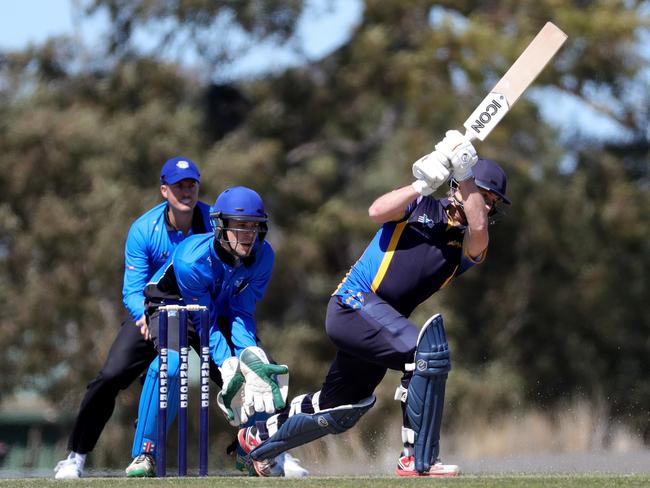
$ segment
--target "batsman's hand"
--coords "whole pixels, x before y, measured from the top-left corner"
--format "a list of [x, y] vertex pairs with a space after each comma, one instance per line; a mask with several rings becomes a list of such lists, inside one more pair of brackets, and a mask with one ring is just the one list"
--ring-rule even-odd
[[271, 414], [285, 407], [288, 390], [288, 366], [271, 364], [263, 350], [255, 345], [243, 350], [240, 356], [240, 369], [245, 379], [244, 390], [244, 404], [243, 409], [249, 417], [256, 412], [265, 412]]
[[417, 180], [411, 184], [415, 191], [424, 196], [429, 195], [434, 192], [437, 188], [447, 180], [450, 174], [450, 164], [448, 160], [440, 151], [435, 151], [424, 156], [415, 162], [412, 167], [412, 172]]
[[479, 161], [476, 151], [469, 139], [457, 130], [451, 130], [446, 132], [445, 138], [435, 146], [436, 150], [445, 156], [451, 163], [451, 168], [453, 173], [453, 177], [458, 181], [463, 181], [473, 177], [471, 168]]
[[223, 385], [221, 390], [217, 396], [217, 402], [224, 415], [230, 424], [234, 426], [238, 426], [247, 421], [248, 417], [244, 411], [243, 406], [243, 390], [244, 378], [239, 366], [239, 360], [235, 357], [229, 357], [222, 365], [219, 369], [223, 380]]

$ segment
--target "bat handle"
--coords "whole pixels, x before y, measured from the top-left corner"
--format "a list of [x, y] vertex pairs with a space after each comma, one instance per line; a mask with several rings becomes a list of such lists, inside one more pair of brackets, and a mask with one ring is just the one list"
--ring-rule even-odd
[[471, 132], [468, 130], [466, 130], [465, 134], [464, 134], [466, 139], [467, 138], [470, 141], [476, 140], [475, 134]]

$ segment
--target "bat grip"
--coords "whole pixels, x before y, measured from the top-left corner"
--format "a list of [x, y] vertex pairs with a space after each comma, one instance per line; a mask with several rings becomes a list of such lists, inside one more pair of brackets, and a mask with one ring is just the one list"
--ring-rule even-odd
[[465, 135], [464, 133], [465, 138], [471, 142], [477, 139], [474, 134], [468, 130], [466, 130]]

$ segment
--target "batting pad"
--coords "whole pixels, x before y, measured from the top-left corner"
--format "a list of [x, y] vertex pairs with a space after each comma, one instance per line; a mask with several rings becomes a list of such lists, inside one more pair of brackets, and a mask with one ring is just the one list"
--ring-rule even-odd
[[376, 397], [372, 395], [356, 404], [339, 406], [329, 409], [325, 409], [313, 414], [298, 413], [288, 418], [277, 431], [265, 442], [249, 453], [253, 459], [260, 460], [273, 458], [286, 451], [317, 439], [329, 434], [339, 434], [354, 426], [358, 421], [375, 403]]
[[415, 355], [415, 365], [413, 375], [408, 388], [406, 407], [407, 416], [411, 427], [415, 433], [415, 467], [417, 472], [424, 473], [435, 463], [439, 453], [440, 432], [447, 374], [451, 368], [451, 360], [441, 314], [435, 314], [423, 327], [419, 335]]

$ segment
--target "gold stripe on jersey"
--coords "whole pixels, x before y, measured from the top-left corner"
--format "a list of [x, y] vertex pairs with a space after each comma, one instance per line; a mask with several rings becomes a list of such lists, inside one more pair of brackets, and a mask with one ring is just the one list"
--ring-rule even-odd
[[444, 282], [440, 287], [439, 289], [443, 289], [451, 280], [454, 277], [459, 266], [457, 264], [451, 274]]
[[396, 225], [395, 229], [391, 238], [387, 249], [384, 253], [380, 266], [371, 285], [372, 292], [375, 293], [379, 287], [387, 271], [402, 233], [406, 227], [408, 221], [404, 221]]
[[351, 272], [351, 268], [346, 274], [342, 280], [338, 285], [334, 292], [333, 292], [331, 296], [333, 296], [337, 294], [345, 282], [347, 278]]

